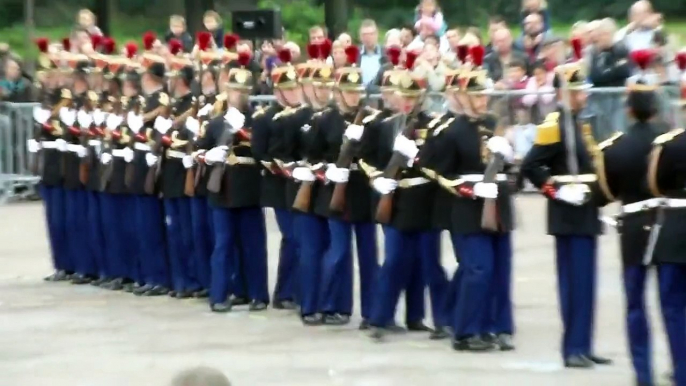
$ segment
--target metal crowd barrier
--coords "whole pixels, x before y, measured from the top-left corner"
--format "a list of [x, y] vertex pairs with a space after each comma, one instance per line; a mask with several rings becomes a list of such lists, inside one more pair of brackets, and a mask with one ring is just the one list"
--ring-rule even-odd
[[[34, 129], [32, 113], [35, 103], [0, 103], [0, 205], [8, 200], [25, 199], [35, 196], [38, 178], [30, 174], [29, 167], [32, 157], [26, 149], [26, 141], [32, 137]], [[555, 110], [557, 106], [552, 98], [553, 91], [533, 93], [528, 93], [524, 90], [511, 90], [491, 92], [491, 109], [504, 123], [509, 129], [508, 136], [515, 145], [515, 152], [524, 153], [532, 144], [536, 126], [544, 118], [547, 112]], [[617, 131], [623, 131], [628, 125], [630, 118], [626, 114], [624, 106], [626, 88], [591, 88], [589, 92], [588, 106], [582, 115], [585, 121], [591, 123], [595, 139], [599, 141], [607, 138]], [[678, 90], [661, 89], [661, 107], [660, 112], [663, 120], [673, 127], [681, 124], [681, 110], [675, 102], [679, 97]], [[436, 112], [444, 112], [447, 106], [442, 93], [430, 93], [425, 102], [427, 108]], [[272, 95], [251, 96], [250, 100], [253, 105], [266, 105], [276, 102]], [[374, 101], [380, 104], [380, 94], [369, 96]]]

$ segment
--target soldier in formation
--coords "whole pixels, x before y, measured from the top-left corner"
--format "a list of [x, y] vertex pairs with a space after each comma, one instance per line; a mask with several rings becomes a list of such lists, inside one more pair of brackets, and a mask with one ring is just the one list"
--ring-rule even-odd
[[[110, 290], [124, 290], [141, 296], [208, 297], [211, 311], [226, 312], [246, 303], [254, 313], [268, 308], [297, 310], [304, 325], [347, 325], [353, 313], [353, 234], [356, 241], [360, 281], [361, 325], [376, 340], [400, 330], [393, 319], [400, 294], [405, 291], [407, 329], [431, 332], [431, 339], [450, 338], [455, 351], [513, 350], [515, 332], [511, 297], [513, 206], [507, 175], [514, 154], [498, 120], [487, 108], [493, 84], [482, 67], [484, 47], [459, 45], [457, 67], [447, 71], [445, 95], [449, 111], [436, 115], [424, 110], [426, 74], [413, 67], [418, 54], [391, 46], [386, 52], [390, 62], [378, 79], [385, 108], [376, 111], [365, 102], [356, 46], [346, 49], [347, 65], [334, 69], [325, 61], [332, 51], [328, 40], [308, 47], [308, 61], [295, 65], [288, 50], [279, 51], [279, 64], [270, 73], [276, 104], [254, 109], [248, 99], [256, 80], [250, 69], [251, 53], [240, 49], [238, 36], [228, 34], [220, 53], [205, 32], [197, 35], [197, 50], [186, 56], [172, 39], [167, 55], [153, 54], [155, 35], [145, 34], [141, 53], [135, 43], [127, 43], [119, 56], [111, 39], [94, 39], [89, 54], [71, 54], [66, 40], [62, 49], [51, 49], [47, 39], [39, 39], [42, 90], [41, 103], [34, 112], [36, 131], [28, 146], [36, 155], [55, 271], [47, 280], [97, 285]], [[539, 126], [535, 143], [520, 170], [549, 200], [549, 231], [556, 239], [559, 290], [564, 332], [562, 355], [566, 367], [586, 368], [611, 362], [592, 352], [595, 266], [600, 206], [619, 199], [624, 207], [620, 222], [631, 348], [639, 385], [652, 385], [643, 297], [648, 264], [658, 265], [661, 298], [678, 385], [684, 384], [685, 353], [683, 267], [678, 251], [681, 175], [681, 129], [660, 136], [649, 120], [654, 114], [654, 84], [647, 75], [633, 79], [627, 104], [637, 123], [625, 134], [596, 145], [578, 113], [584, 105], [586, 84], [581, 60], [559, 66], [555, 78], [562, 105]], [[268, 291], [266, 208], [272, 208], [281, 234], [278, 272], [272, 299]], [[460, 266], [449, 281], [441, 264], [440, 231], [448, 231]], [[424, 288], [429, 288], [433, 329], [424, 326]], [[383, 230], [385, 253], [383, 265], [378, 262], [376, 224]], [[639, 52], [633, 59], [645, 69], [651, 55]], [[659, 239], [652, 238], [655, 228], [663, 230]], [[644, 174], [649, 190], [638, 181]]]

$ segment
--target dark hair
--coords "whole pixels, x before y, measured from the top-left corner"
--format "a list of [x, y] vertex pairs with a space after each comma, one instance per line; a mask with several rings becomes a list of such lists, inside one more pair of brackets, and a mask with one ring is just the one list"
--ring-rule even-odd
[[413, 25], [407, 24], [406, 24], [401, 27], [401, 30], [408, 30], [412, 35], [414, 37], [417, 35], [416, 30], [415, 30]]
[[656, 30], [653, 36], [652, 41], [653, 44], [660, 47], [664, 46], [668, 44], [668, 37], [666, 32], [662, 29], [657, 29], [659, 30]]
[[[650, 91], [635, 91], [628, 94], [626, 103], [630, 110], [634, 118], [638, 121], [643, 123], [646, 122], [655, 116], [658, 112], [657, 104], [658, 104], [656, 92]], [[640, 80], [638, 84], [643, 84]]]
[[437, 35], [429, 35], [424, 38], [424, 44], [428, 43], [431, 39], [432, 40], [434, 41], [436, 46], [438, 47], [440, 45], [440, 41]]
[[526, 62], [525, 64], [524, 60], [518, 59], [514, 59], [510, 61], [508, 65], [508, 68], [518, 68], [523, 70], [526, 71], [527, 67]]
[[502, 16], [498, 15], [494, 15], [489, 18], [489, 24], [506, 24], [506, 22], [504, 18]]
[[532, 72], [538, 69], [543, 69], [541, 70], [547, 71], [547, 67], [545, 61], [546, 60], [538, 59], [531, 65], [531, 70]]

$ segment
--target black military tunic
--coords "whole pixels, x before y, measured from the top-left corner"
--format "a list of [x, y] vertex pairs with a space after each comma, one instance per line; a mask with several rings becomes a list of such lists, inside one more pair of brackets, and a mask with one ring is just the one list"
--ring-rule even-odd
[[[82, 160], [76, 152], [67, 150], [63, 153], [64, 171], [64, 188], [71, 190], [82, 189], [84, 186], [80, 179], [81, 164]], [[85, 145], [84, 140], [85, 136], [80, 126], [77, 118], [72, 127], [64, 127], [63, 139], [70, 145]], [[88, 97], [86, 92], [73, 96], [73, 101], [72, 108], [78, 111], [86, 106], [88, 102]]]
[[[437, 175], [445, 175], [450, 164], [450, 157], [447, 151], [451, 145], [449, 142], [444, 140], [446, 135], [440, 135], [448, 130], [450, 125], [457, 122], [454, 114], [450, 112], [432, 120], [428, 126], [429, 130], [426, 141], [419, 154], [418, 165], [426, 176], [434, 181], [434, 184], [438, 184]], [[455, 196], [446, 189], [437, 189], [433, 202], [432, 211], [432, 225], [434, 229], [443, 230], [449, 230], [451, 226], [451, 209]]]
[[[209, 193], [210, 204], [217, 207], [232, 208], [239, 208], [260, 207], [261, 167], [254, 158], [251, 146], [251, 141], [242, 134], [234, 134], [229, 145], [229, 149], [221, 185], [220, 193]], [[227, 144], [219, 142], [224, 132], [231, 128], [222, 114], [210, 120], [207, 125], [204, 137], [198, 140], [198, 144], [201, 149], [210, 149], [214, 147], [227, 146]], [[240, 112], [246, 116], [243, 129], [245, 133], [250, 133], [254, 120], [260, 120], [263, 115], [263, 110], [253, 111], [249, 107]], [[211, 165], [205, 173], [209, 176], [214, 167], [219, 167], [219, 165]]]
[[[399, 178], [399, 184], [394, 193], [391, 220], [390, 225], [402, 231], [424, 231], [432, 228], [431, 217], [432, 200], [436, 191], [436, 186], [428, 181], [420, 170], [419, 165], [414, 164], [411, 168], [406, 168], [401, 171]], [[406, 127], [398, 127], [401, 115], [394, 115], [382, 121], [379, 126], [378, 139], [375, 154], [371, 154], [366, 150], [362, 160], [368, 175], [381, 175], [394, 154], [393, 147], [399, 130], [404, 131]], [[410, 139], [414, 140], [417, 147], [421, 150], [428, 132], [427, 126], [434, 118], [421, 112], [418, 116], [405, 122], [406, 126], [411, 124], [414, 128]], [[426, 179], [426, 182], [410, 186], [418, 179]], [[369, 144], [362, 144], [363, 148], [368, 148]]]
[[[270, 147], [269, 152], [276, 161], [286, 164], [294, 164], [302, 160], [302, 151], [301, 136], [303, 129], [307, 130], [307, 126], [315, 111], [310, 106], [304, 105], [275, 120], [273, 128], [274, 141], [270, 141]], [[285, 203], [287, 208], [292, 208], [296, 196], [299, 189], [300, 183], [290, 177], [286, 182], [285, 191]]]
[[[198, 108], [201, 109], [208, 104], [215, 106], [214, 111], [210, 112], [207, 116], [199, 118], [200, 124], [200, 128], [196, 140], [196, 148], [199, 150], [209, 150], [212, 146], [208, 148], [201, 146], [204, 142], [203, 139], [206, 135], [209, 123], [212, 119], [223, 114], [226, 109], [225, 103], [222, 101], [218, 104], [218, 95], [213, 94], [211, 95], [199, 95], [198, 100]], [[208, 165], [200, 162], [193, 166], [196, 177], [197, 184], [195, 187], [195, 197], [204, 197], [208, 196], [207, 183], [209, 180], [210, 174]], [[200, 172], [200, 176], [196, 175]]]
[[[187, 171], [183, 164], [183, 155], [190, 155], [189, 148], [192, 144], [194, 133], [190, 132], [185, 126], [185, 118], [180, 121], [180, 127], [172, 127], [170, 131], [167, 135], [171, 142], [169, 148], [164, 151], [160, 174], [161, 182], [161, 189], [162, 197], [170, 199], [186, 197], [184, 193]], [[175, 118], [188, 115], [193, 114], [196, 104], [196, 100], [191, 92], [181, 97], [176, 98], [172, 106], [171, 115]]]
[[[462, 115], [457, 117], [450, 124], [439, 131], [440, 126], [434, 130], [434, 136], [444, 137], [439, 141], [446, 141], [440, 147], [440, 152], [445, 154], [445, 158], [440, 158], [435, 167], [442, 172], [436, 177], [442, 187], [452, 193], [459, 193], [459, 187], [473, 188], [476, 183], [480, 182], [490, 159], [486, 141], [495, 135], [496, 121], [493, 116], [488, 115], [478, 119]], [[458, 195], [452, 202], [450, 226], [451, 231], [460, 234], [466, 234], [484, 232], [481, 223], [484, 200], [479, 198], [463, 197]], [[498, 217], [498, 227], [501, 232], [509, 232], [514, 229], [513, 206], [510, 186], [506, 180], [498, 180], [498, 195], [496, 202]], [[476, 176], [473, 179], [466, 176]]]
[[[593, 156], [598, 150], [593, 140], [590, 126], [585, 124], [581, 129], [574, 130], [579, 172], [579, 176], [571, 176], [567, 163], [566, 132], [564, 124], [563, 112], [561, 108], [558, 112], [549, 114], [542, 124], [538, 126], [536, 139], [534, 145], [523, 161], [521, 167], [521, 173], [526, 178], [537, 188], [542, 189], [546, 184], [551, 183], [556, 187], [577, 181], [593, 187], [596, 183], [595, 170]], [[593, 201], [581, 206], [575, 206], [556, 199], [548, 199], [548, 234], [563, 236], [569, 235], [588, 236], [598, 235], [603, 231], [599, 217], [599, 209]], [[573, 121], [577, 121], [577, 116], [573, 116]]]
[[[161, 142], [162, 134], [153, 128], [157, 116], [165, 112], [164, 110], [168, 108], [170, 102], [169, 97], [162, 89], [155, 92], [146, 98], [141, 110], [144, 117], [144, 125], [135, 136], [135, 142], [145, 146], [151, 147]], [[135, 153], [133, 162], [134, 172], [132, 180], [129, 189], [132, 194], [141, 195], [145, 195], [145, 183], [149, 168], [146, 161], [146, 154], [150, 152], [150, 149], [141, 150], [134, 147]]]
[[[650, 199], [651, 195], [646, 182], [648, 167], [649, 154], [652, 148], [652, 143], [659, 133], [657, 129], [649, 123], [635, 123], [627, 130], [626, 134], [618, 134], [599, 144], [599, 149], [602, 153], [599, 159], [603, 161], [598, 164], [598, 191], [601, 205], [617, 200], [621, 201], [622, 205], [630, 204]], [[623, 263], [627, 266], [641, 264], [646, 249], [651, 226], [654, 221], [654, 211], [639, 211], [634, 213], [627, 213], [621, 216], [618, 230], [620, 234], [620, 244]]]
[[[686, 147], [686, 136], [683, 129], [675, 129], [656, 138], [653, 151], [651, 155], [648, 178], [649, 188], [653, 196], [674, 199], [686, 199]], [[655, 262], [660, 263], [686, 264], [686, 212], [686, 208], [666, 208], [664, 212], [664, 220], [655, 249], [653, 256]]]
[[[329, 209], [335, 187], [335, 184], [328, 184], [322, 187], [318, 197], [315, 209], [316, 213], [323, 216], [341, 217], [345, 220], [351, 222], [373, 222], [375, 213], [372, 209], [372, 190], [369, 179], [358, 166], [361, 145], [357, 144], [353, 152], [355, 156], [351, 165], [348, 182], [346, 186], [345, 197], [345, 205], [343, 213], [332, 213]], [[348, 126], [352, 124], [357, 117], [357, 112], [343, 113], [338, 108], [331, 108], [322, 118], [319, 124], [323, 133], [324, 145], [323, 164], [335, 164], [339, 156], [344, 139], [344, 134]], [[364, 107], [366, 110], [363, 114], [371, 116], [369, 121], [373, 120], [374, 110]]]
[[[113, 194], [124, 194], [129, 193], [129, 189], [126, 185], [126, 170], [128, 164], [123, 157], [112, 157], [112, 173], [107, 185], [106, 192]], [[130, 148], [136, 140], [135, 135], [128, 127], [124, 121], [118, 128], [111, 133], [110, 145], [112, 150], [122, 150], [126, 148]], [[140, 107], [144, 105], [145, 101], [143, 96], [138, 95], [131, 97], [121, 97], [121, 103], [123, 107], [124, 115], [125, 119], [126, 113], [130, 111], [135, 111]], [[142, 136], [137, 139], [140, 140]]]
[[[53, 90], [45, 90], [44, 97], [48, 99], [45, 104], [53, 110], [53, 117], [47, 121], [45, 126], [40, 128], [40, 133], [37, 140], [40, 142], [46, 142], [53, 143], [64, 135], [64, 128], [58, 117], [60, 106], [70, 103], [72, 98], [70, 90], [57, 88]], [[62, 167], [62, 153], [57, 149], [53, 147], [51, 148], [43, 148], [41, 151], [41, 184], [48, 186], [59, 186], [63, 184]], [[40, 125], [36, 122], [35, 125]]]
[[[88, 162], [88, 179], [86, 185], [86, 189], [90, 191], [101, 191], [101, 180], [100, 171], [101, 167], [100, 156], [103, 148], [104, 132], [102, 125], [97, 127], [94, 121], [85, 134], [88, 138], [87, 145], [87, 158], [84, 162]], [[97, 104], [98, 105], [102, 97], [93, 91], [88, 91], [88, 97], [91, 101], [91, 105], [94, 109]]]
[[251, 148], [256, 161], [260, 163], [262, 167], [261, 195], [261, 206], [282, 209], [286, 209], [286, 194], [285, 192], [286, 180], [283, 176], [273, 173], [276, 169], [270, 149], [274, 146], [281, 140], [274, 130], [274, 123], [284, 110], [282, 106], [274, 104], [270, 106], [263, 114], [256, 118], [253, 122], [251, 141]]

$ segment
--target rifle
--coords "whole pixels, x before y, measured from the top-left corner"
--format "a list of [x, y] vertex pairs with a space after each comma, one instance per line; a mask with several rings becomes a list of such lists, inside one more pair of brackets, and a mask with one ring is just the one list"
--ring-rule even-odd
[[[225, 161], [219, 164], [213, 165], [207, 184], [207, 188], [210, 192], [218, 194], [221, 190], [221, 184], [223, 179], [226, 166], [226, 162]], [[230, 148], [234, 141], [234, 131], [230, 127], [226, 127], [229, 124], [225, 122], [225, 128], [222, 134], [217, 143], [219, 147], [225, 147]]]
[[[206, 172], [206, 164], [203, 162], [198, 162], [197, 165], [197, 169], [195, 172], [194, 189], [197, 189], [202, 179]], [[205, 126], [207, 123], [207, 121], [205, 121], [200, 124], [200, 131], [199, 138], [202, 138], [204, 135]]]
[[[30, 166], [30, 170], [33, 176], [38, 176], [42, 175], [42, 150], [40, 147], [33, 157], [32, 162]], [[33, 140], [40, 141], [44, 127], [36, 123], [33, 134]], [[43, 90], [43, 99], [41, 103], [41, 108], [48, 109], [49, 99], [49, 95], [46, 90]], [[55, 116], [56, 112], [54, 109], [51, 109], [51, 115], [50, 119]]]
[[[102, 170], [100, 182], [100, 190], [105, 191], [113, 172], [114, 168], [114, 162], [112, 159], [109, 164], [102, 166]], [[105, 138], [103, 141], [103, 146], [107, 143], [107, 149], [111, 153], [115, 145], [120, 139], [122, 135], [120, 128], [118, 128], [111, 132], [108, 130]], [[121, 98], [116, 98], [116, 100], [113, 104], [111, 113], [117, 115], [121, 114], [122, 110], [122, 105]]]
[[[315, 181], [302, 181], [300, 185], [293, 204], [293, 208], [299, 211], [304, 212], [308, 212], [310, 206], [312, 190]], [[324, 170], [324, 164], [321, 167], [313, 171], [318, 180], [325, 180], [321, 172]]]
[[[192, 166], [186, 170], [186, 174], [184, 188], [184, 194], [189, 197], [193, 197], [195, 192], [195, 177], [193, 168]], [[186, 145], [185, 153], [189, 155], [192, 154], [194, 146], [193, 142], [190, 138]]]
[[[342, 168], [349, 169], [353, 161], [355, 145], [357, 141], [352, 141], [344, 138], [343, 142], [340, 149], [339, 155], [335, 164], [337, 168]], [[345, 205], [345, 193], [347, 185], [347, 182], [335, 184], [329, 208], [334, 212], [343, 212]], [[353, 122], [354, 125], [360, 125], [364, 118], [368, 100], [366, 100], [360, 107]]]
[[[498, 231], [497, 202], [497, 198], [486, 198], [484, 202], [481, 221], [481, 227], [486, 230], [495, 232]], [[484, 172], [483, 183], [493, 183], [497, 182], [497, 175], [502, 169], [504, 165], [504, 159], [502, 155], [498, 153], [493, 154], [489, 163]]]
[[[151, 153], [157, 156], [157, 160], [155, 164], [149, 168], [145, 179], [144, 190], [146, 194], [153, 195], [155, 194], [155, 190], [161, 171], [161, 165], [165, 149], [170, 146], [171, 142], [169, 135], [174, 129], [174, 124], [153, 147]], [[170, 109], [167, 105], [162, 115], [165, 119], [169, 117]]]
[[[394, 191], [388, 194], [382, 195], [378, 203], [376, 215], [377, 222], [384, 224], [388, 224], [391, 220]], [[397, 179], [398, 175], [407, 163], [407, 158], [398, 152], [394, 152], [390, 160], [382, 174], [383, 178]], [[401, 134], [406, 137], [410, 137], [414, 130], [419, 120], [418, 115], [421, 110], [422, 103], [418, 101], [410, 115], [404, 115], [398, 122], [398, 127], [406, 126]], [[414, 120], [413, 124], [407, 124], [408, 120]]]
[[[88, 141], [91, 134], [91, 127], [80, 127], [80, 123], [79, 122], [80, 132], [80, 145], [84, 147], [87, 151], [87, 155], [80, 159], [79, 172], [79, 179], [81, 183], [85, 185], [88, 183], [90, 171], [91, 161], [92, 155], [89, 149]], [[90, 114], [93, 110], [93, 100], [91, 99], [91, 95], [92, 91], [88, 91], [86, 97], [86, 101], [84, 104], [84, 111]], [[94, 124], [91, 122], [91, 126]]]
[[[135, 171], [136, 169], [135, 164], [133, 161], [126, 164], [125, 175], [125, 185], [130, 188], [133, 186], [135, 177]], [[143, 143], [147, 142], [148, 139], [145, 133], [137, 132], [134, 138], [129, 145], [132, 148], [136, 141]], [[134, 102], [135, 103], [132, 110], [137, 116], [140, 112], [141, 106], [140, 101], [136, 95]], [[143, 128], [139, 129], [143, 131]]]

